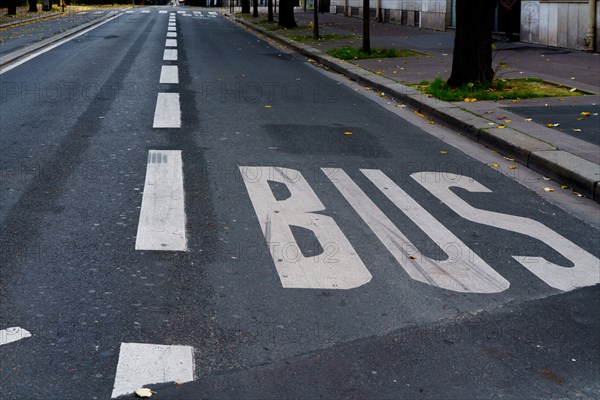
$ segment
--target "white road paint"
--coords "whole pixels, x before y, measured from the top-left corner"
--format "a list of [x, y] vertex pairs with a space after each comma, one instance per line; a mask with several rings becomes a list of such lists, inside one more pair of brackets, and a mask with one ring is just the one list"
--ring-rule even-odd
[[344, 171], [337, 169], [322, 169], [326, 174], [399, 263], [414, 280], [452, 291], [470, 293], [499, 293], [509, 288], [510, 283], [500, 275], [448, 229], [437, 220], [380, 170], [360, 170], [364, 175], [379, 189], [441, 249], [447, 259], [440, 261], [434, 260], [422, 254], [417, 248], [388, 218], [351, 179]]
[[187, 12], [185, 11], [177, 11], [177, 14], [184, 14]]
[[[332, 218], [317, 213], [326, 209], [298, 170], [273, 167], [249, 167], [239, 166], [240, 170], [281, 281], [284, 288], [337, 289], [353, 289], [368, 283], [373, 278], [346, 237]], [[291, 225], [312, 231], [323, 250], [320, 254], [308, 257], [304, 256], [291, 230]], [[277, 200], [268, 182], [277, 182], [286, 186], [290, 196], [283, 200]]]
[[162, 65], [160, 79], [159, 83], [164, 84], [177, 84], [179, 83], [178, 76], [178, 67], [176, 66], [165, 66], [167, 65], [163, 66]]
[[134, 12], [133, 10], [129, 10], [124, 12], [129, 14], [131, 13], [135, 13]]
[[177, 49], [165, 49], [164, 52], [163, 56], [163, 60], [168, 61], [177, 61], [178, 57], [178, 54]]
[[181, 123], [180, 99], [178, 93], [158, 93], [157, 102], [154, 117], [153, 128], [181, 128]]
[[167, 11], [165, 10], [161, 10], [160, 9], [159, 14], [167, 14]]
[[176, 251], [186, 251], [187, 245], [185, 222], [184, 195], [181, 150], [149, 150], [148, 161], [143, 195], [135, 246], [135, 250]]
[[175, 39], [166, 39], [165, 46], [166, 47], [177, 47], [177, 40]]
[[3, 345], [27, 338], [32, 336], [30, 332], [22, 328], [18, 327], [11, 327], [6, 329], [0, 330], [0, 345]]
[[177, 33], [175, 32], [167, 32], [167, 37], [170, 38], [175, 38], [177, 37]]
[[7, 66], [0, 68], [0, 75], [13, 69], [55, 48], [87, 33], [113, 20], [123, 14], [119, 13], [95, 25], [65, 39], [51, 45], [47, 46], [40, 50], [23, 58], [19, 61], [11, 64]]
[[174, 22], [169, 22], [168, 25], [168, 27], [175, 27], [176, 25], [176, 23]]
[[176, 31], [176, 27], [169, 26], [168, 29], [168, 31], [171, 31], [175, 32]]
[[141, 13], [146, 14], [151, 12], [148, 10], [142, 10]]
[[210, 15], [215, 15], [215, 16], [219, 14], [216, 12], [211, 12], [213, 11], [207, 13]]
[[422, 173], [413, 173], [411, 177], [463, 218], [478, 223], [514, 232], [532, 237], [544, 243], [558, 252], [572, 263], [574, 267], [563, 267], [550, 262], [542, 257], [518, 255], [512, 255], [514, 259], [550, 286], [560, 290], [567, 291], [586, 286], [590, 286], [600, 283], [600, 260], [591, 254], [540, 222], [528, 218], [504, 214], [475, 208], [455, 194], [450, 188], [457, 187], [471, 192], [484, 193], [492, 193], [488, 188], [468, 177], [446, 173], [444, 180], [436, 179], [435, 174]]
[[114, 398], [133, 393], [138, 389], [146, 385], [173, 382], [183, 383], [194, 381], [194, 349], [190, 346], [165, 345], [134, 343], [121, 343], [118, 363], [115, 378], [114, 386], [111, 397]]

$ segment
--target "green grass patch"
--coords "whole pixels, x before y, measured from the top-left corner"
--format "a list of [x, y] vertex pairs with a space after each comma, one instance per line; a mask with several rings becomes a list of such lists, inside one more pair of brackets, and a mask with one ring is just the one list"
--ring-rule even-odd
[[313, 35], [288, 35], [287, 37], [295, 41], [301, 42], [330, 41], [339, 40], [356, 39], [356, 35], [346, 34], [327, 34], [323, 35], [320, 35], [319, 40], [315, 39]]
[[556, 97], [579, 96], [584, 94], [578, 91], [571, 91], [571, 88], [556, 85], [546, 82], [539, 78], [507, 79], [502, 79], [496, 80], [490, 85], [486, 85], [468, 84], [458, 88], [452, 88], [448, 87], [443, 79], [437, 78], [433, 82], [423, 81], [412, 86], [423, 92], [441, 100], [448, 101], [464, 101], [465, 99], [488, 100], [522, 99], [546, 97]]
[[362, 59], [385, 58], [408, 57], [418, 56], [422, 54], [408, 49], [395, 49], [375, 48], [371, 49], [371, 54], [367, 54], [359, 48], [346, 46], [327, 51], [328, 54], [334, 57], [344, 60], [357, 60]]

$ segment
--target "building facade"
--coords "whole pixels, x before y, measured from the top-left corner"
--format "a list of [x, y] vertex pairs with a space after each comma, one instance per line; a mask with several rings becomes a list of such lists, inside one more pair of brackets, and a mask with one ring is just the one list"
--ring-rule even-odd
[[[600, 44], [599, 26], [600, 22], [600, 0], [499, 0], [496, 12], [495, 31], [499, 33], [507, 33], [507, 37], [513, 34], [515, 39], [525, 42], [573, 49], [598, 51]], [[456, 22], [455, 5], [457, 0], [370, 0], [370, 16], [381, 22], [398, 23], [428, 29], [443, 31], [454, 28]], [[362, 0], [330, 0], [330, 12], [361, 18], [363, 14]]]

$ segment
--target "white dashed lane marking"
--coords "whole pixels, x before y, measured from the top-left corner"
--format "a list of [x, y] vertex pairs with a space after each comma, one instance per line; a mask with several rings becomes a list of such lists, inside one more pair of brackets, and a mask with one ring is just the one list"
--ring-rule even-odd
[[157, 103], [155, 111], [153, 127], [156, 128], [181, 128], [181, 122], [180, 99], [178, 93], [158, 93]]
[[178, 57], [178, 54], [177, 49], [165, 49], [164, 52], [163, 56], [163, 60], [168, 61], [177, 61]]
[[177, 37], [177, 33], [175, 32], [167, 32], [167, 37], [170, 38], [175, 38]]
[[142, 202], [135, 245], [135, 250], [174, 251], [185, 251], [187, 247], [185, 224], [184, 195], [181, 150], [149, 150], [148, 159]]
[[146, 385], [173, 382], [183, 383], [194, 381], [194, 349], [190, 346], [131, 343], [121, 343], [119, 357], [112, 394], [112, 398], [134, 393], [137, 389]]
[[159, 83], [164, 84], [177, 84], [179, 83], [178, 78], [178, 67], [176, 66], [162, 66], [161, 72], [160, 79]]
[[6, 329], [0, 330], [0, 345], [3, 345], [27, 338], [32, 336], [30, 332], [22, 328], [18, 327], [12, 327]]
[[166, 47], [177, 47], [177, 40], [175, 39], [166, 39], [165, 46]]

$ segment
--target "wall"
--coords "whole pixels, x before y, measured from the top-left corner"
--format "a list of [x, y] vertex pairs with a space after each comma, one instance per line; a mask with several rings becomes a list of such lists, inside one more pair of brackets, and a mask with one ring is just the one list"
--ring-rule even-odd
[[[521, 41], [559, 47], [585, 50], [584, 39], [587, 33], [589, 5], [587, 0], [530, 0], [522, 2], [521, 13]], [[597, 4], [596, 29], [596, 49], [599, 50], [598, 25], [600, 18], [600, 4]]]

